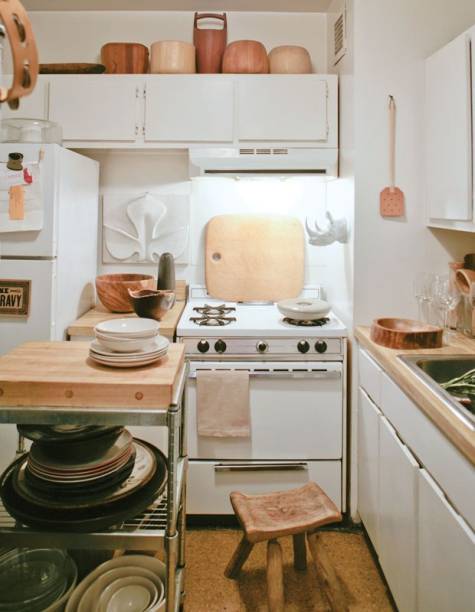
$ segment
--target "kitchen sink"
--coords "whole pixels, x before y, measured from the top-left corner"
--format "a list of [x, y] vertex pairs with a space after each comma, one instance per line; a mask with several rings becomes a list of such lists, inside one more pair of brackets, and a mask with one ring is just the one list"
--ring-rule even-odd
[[441, 384], [460, 376], [475, 368], [475, 357], [471, 355], [402, 355], [398, 358], [403, 361], [423, 383], [424, 383], [446, 403], [447, 407], [469, 426], [471, 429], [475, 429], [475, 401], [466, 399], [460, 401], [444, 389]]

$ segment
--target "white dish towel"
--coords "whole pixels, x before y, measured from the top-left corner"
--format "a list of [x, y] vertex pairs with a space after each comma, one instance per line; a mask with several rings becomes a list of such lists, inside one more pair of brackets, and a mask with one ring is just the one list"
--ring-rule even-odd
[[249, 373], [245, 371], [237, 371], [209, 370], [203, 371], [197, 370], [197, 427], [199, 436], [222, 437], [250, 437]]

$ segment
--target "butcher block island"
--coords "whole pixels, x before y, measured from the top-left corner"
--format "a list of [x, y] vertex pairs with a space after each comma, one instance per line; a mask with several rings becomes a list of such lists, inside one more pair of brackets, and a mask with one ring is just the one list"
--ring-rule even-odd
[[146, 366], [127, 369], [116, 369], [94, 363], [89, 357], [89, 342], [30, 342], [19, 346], [0, 358], [0, 406], [23, 406], [32, 408], [46, 406], [70, 406], [81, 407], [85, 410], [92, 408], [166, 408], [170, 405], [184, 365], [184, 346], [171, 343], [167, 356], [156, 363]]

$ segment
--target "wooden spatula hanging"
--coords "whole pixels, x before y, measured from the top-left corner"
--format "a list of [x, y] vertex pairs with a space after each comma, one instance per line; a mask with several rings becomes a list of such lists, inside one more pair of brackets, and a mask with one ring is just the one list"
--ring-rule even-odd
[[388, 111], [389, 115], [389, 179], [390, 183], [389, 186], [382, 190], [380, 194], [380, 214], [384, 217], [399, 217], [404, 215], [404, 194], [399, 188], [395, 186], [395, 130], [396, 108], [394, 98], [390, 94], [389, 99], [389, 107]]

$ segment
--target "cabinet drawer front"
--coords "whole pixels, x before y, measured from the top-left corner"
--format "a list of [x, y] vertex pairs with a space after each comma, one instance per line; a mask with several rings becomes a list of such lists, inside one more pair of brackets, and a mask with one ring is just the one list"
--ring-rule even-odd
[[[249, 494], [257, 494], [288, 489], [301, 486], [310, 481], [314, 481], [321, 487], [341, 510], [341, 465], [340, 461], [330, 462], [295, 462], [287, 467], [269, 462], [198, 461], [189, 462], [187, 493], [187, 514], [234, 514], [228, 497], [232, 491], [239, 491]], [[289, 465], [293, 462], [284, 462]]]
[[328, 141], [329, 133], [328, 100], [329, 86], [326, 78], [304, 78], [300, 75], [282, 76], [242, 76], [238, 80], [238, 138], [242, 141], [312, 141], [324, 143]]
[[473, 609], [475, 598], [475, 534], [447, 502], [443, 493], [425, 470], [421, 470], [419, 478], [419, 529], [418, 578], [418, 600], [420, 612], [466, 612]]
[[360, 385], [366, 392], [371, 399], [379, 406], [381, 405], [381, 384], [382, 370], [366, 351], [360, 348], [358, 352], [358, 358], [359, 380]]
[[233, 142], [234, 94], [234, 85], [231, 79], [219, 79], [203, 76], [168, 75], [150, 77], [147, 81], [145, 111], [145, 141], [182, 142]]
[[50, 88], [50, 106], [49, 119], [58, 122], [62, 127], [64, 141], [135, 141], [136, 135], [137, 92], [144, 86], [135, 78], [131, 79], [124, 75], [117, 76], [111, 75], [84, 76], [79, 77], [75, 76], [58, 76], [51, 79]]

